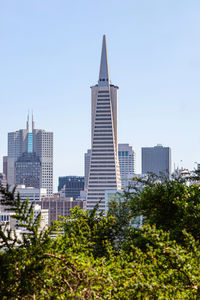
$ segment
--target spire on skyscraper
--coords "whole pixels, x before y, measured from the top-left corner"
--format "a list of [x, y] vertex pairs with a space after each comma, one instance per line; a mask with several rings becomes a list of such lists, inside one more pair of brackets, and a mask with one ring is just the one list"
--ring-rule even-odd
[[108, 63], [107, 46], [106, 40], [106, 36], [104, 34], [103, 37], [102, 47], [101, 58], [100, 67], [99, 78], [98, 85], [101, 86], [109, 86], [110, 82], [109, 70]]
[[34, 130], [34, 126], [35, 124], [33, 114], [33, 110], [32, 113], [32, 133]]
[[28, 112], [27, 119], [26, 126], [27, 124], [26, 129], [29, 130], [29, 110]]

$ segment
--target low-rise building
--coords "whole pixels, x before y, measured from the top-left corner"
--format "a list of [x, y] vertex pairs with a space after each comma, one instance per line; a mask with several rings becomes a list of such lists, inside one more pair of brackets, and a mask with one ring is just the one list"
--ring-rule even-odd
[[27, 187], [24, 185], [18, 185], [16, 188], [15, 192], [16, 196], [19, 192], [21, 200], [27, 200], [27, 198], [28, 198], [30, 202], [34, 202], [39, 201], [44, 197], [47, 197], [47, 192], [45, 188], [39, 188]]
[[74, 208], [75, 206], [79, 206], [81, 209], [85, 210], [86, 208], [86, 201], [81, 201], [73, 200], [73, 198], [71, 197], [53, 197], [49, 198], [45, 197], [46, 198], [43, 198], [39, 201], [36, 203], [40, 205], [42, 209], [48, 209], [49, 211], [49, 224], [53, 223], [51, 222], [53, 221], [61, 220], [63, 219], [59, 217], [66, 217], [70, 214], [70, 210]]

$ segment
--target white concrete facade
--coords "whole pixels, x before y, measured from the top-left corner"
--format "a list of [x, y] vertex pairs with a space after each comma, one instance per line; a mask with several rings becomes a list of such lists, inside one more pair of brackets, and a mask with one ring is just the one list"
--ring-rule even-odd
[[16, 196], [19, 192], [21, 200], [27, 200], [27, 198], [28, 198], [30, 202], [40, 201], [42, 198], [47, 197], [47, 192], [45, 188], [40, 188], [26, 187], [23, 185], [21, 185], [16, 187], [15, 194]]

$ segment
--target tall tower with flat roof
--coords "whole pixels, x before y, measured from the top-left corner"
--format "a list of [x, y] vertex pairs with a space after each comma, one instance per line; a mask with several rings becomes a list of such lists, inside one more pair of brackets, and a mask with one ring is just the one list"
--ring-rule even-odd
[[91, 152], [91, 158], [89, 172], [87, 195], [87, 209], [90, 210], [101, 200], [99, 207], [99, 211], [104, 210], [105, 208], [105, 190], [121, 190], [121, 183], [118, 158], [118, 148], [117, 127], [118, 119], [117, 115], [118, 93], [118, 87], [111, 84], [110, 79], [108, 63], [106, 37], [104, 34], [103, 38], [100, 68], [98, 84], [91, 87], [92, 108]]

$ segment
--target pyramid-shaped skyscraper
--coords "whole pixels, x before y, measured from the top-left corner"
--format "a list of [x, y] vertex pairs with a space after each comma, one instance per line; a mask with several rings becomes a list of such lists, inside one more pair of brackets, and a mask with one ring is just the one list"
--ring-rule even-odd
[[92, 109], [92, 118], [91, 141], [91, 158], [89, 172], [87, 196], [87, 209], [90, 210], [101, 200], [99, 207], [100, 211], [105, 209], [105, 191], [110, 190], [121, 190], [121, 183], [118, 158], [118, 144], [117, 131], [118, 119], [117, 115], [118, 111], [118, 87], [110, 83], [106, 38], [105, 34], [103, 38], [100, 68], [98, 84], [91, 87]]

